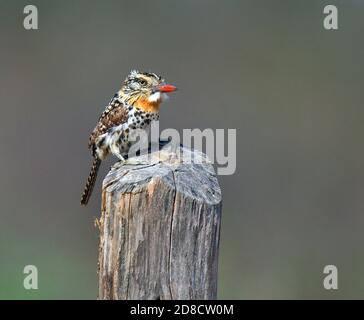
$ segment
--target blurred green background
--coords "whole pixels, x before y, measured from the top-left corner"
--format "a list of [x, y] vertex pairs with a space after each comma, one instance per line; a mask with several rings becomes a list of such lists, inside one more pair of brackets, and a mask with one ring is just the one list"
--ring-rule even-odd
[[[97, 295], [97, 263], [98, 233], [93, 220], [100, 215], [100, 184], [112, 161], [103, 165], [90, 205], [81, 209], [79, 202], [91, 161], [87, 146], [88, 137], [104, 107], [132, 68], [157, 72], [180, 88], [161, 111], [161, 128], [237, 128], [237, 171], [234, 176], [219, 176], [224, 199], [219, 268], [219, 298], [248, 299], [364, 298], [364, 214], [363, 86], [364, 82], [364, 1], [277, 0], [223, 1], [212, 0], [186, 1], [98, 1], [82, 0], [44, 1], [0, 0], [0, 134], [2, 141], [0, 177], [0, 299], [95, 299]], [[329, 264], [337, 265], [339, 272], [339, 291], [326, 291], [323, 287], [323, 267]], [[39, 9], [39, 31], [26, 31], [23, 27], [23, 7], [31, 3]], [[338, 5], [339, 31], [326, 31], [323, 27], [323, 7], [328, 4]], [[37, 265], [39, 273], [39, 290], [28, 291], [23, 288], [23, 267], [28, 264]]]

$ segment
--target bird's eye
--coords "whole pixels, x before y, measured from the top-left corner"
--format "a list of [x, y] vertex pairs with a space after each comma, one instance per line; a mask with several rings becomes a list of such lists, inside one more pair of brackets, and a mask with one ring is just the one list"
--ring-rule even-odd
[[143, 85], [143, 86], [147, 84], [147, 82], [146, 81], [142, 79], [138, 79], [138, 83], [141, 85]]

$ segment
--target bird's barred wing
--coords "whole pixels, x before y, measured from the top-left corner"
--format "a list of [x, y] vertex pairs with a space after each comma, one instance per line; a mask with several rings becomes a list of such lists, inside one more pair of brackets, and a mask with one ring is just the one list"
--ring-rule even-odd
[[119, 125], [128, 121], [128, 110], [126, 106], [122, 102], [117, 99], [112, 99], [112, 100], [100, 117], [98, 122], [96, 126], [91, 134], [89, 138], [89, 149], [94, 145], [96, 141], [99, 136], [105, 133], [111, 128]]

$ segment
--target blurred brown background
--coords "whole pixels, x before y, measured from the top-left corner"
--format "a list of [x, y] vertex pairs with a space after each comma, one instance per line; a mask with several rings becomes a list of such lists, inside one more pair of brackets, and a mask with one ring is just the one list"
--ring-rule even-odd
[[[44, 1], [0, 0], [0, 135], [2, 140], [0, 178], [0, 298], [94, 299], [97, 295], [97, 261], [98, 233], [92, 222], [100, 213], [100, 184], [112, 161], [104, 164], [89, 206], [81, 209], [79, 201], [91, 160], [87, 147], [87, 139], [105, 105], [115, 92], [130, 69], [150, 70], [161, 74], [180, 89], [162, 109], [161, 128], [237, 128], [237, 171], [235, 175], [219, 177], [224, 198], [219, 275], [219, 298], [257, 299], [276, 298], [364, 298], [363, 199], [364, 188], [363, 111], [364, 2], [360, 1], [279, 0], [221, 1], [214, 0], [186, 1], [98, 1], [82, 0]], [[339, 31], [326, 31], [323, 27], [323, 6], [334, 3], [339, 8]], [[339, 272], [339, 291], [326, 291], [323, 287], [323, 267], [328, 264], [337, 265]], [[26, 31], [23, 27], [23, 7], [31, 3], [39, 9], [39, 31]], [[39, 290], [27, 291], [23, 288], [23, 266], [35, 264], [39, 271]]]

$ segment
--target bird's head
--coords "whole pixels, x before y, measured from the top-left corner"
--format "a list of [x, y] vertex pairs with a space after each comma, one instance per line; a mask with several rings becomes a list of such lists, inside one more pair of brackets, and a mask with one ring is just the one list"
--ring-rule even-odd
[[167, 98], [167, 93], [175, 91], [176, 87], [172, 85], [165, 83], [164, 79], [160, 76], [154, 73], [144, 72], [139, 72], [133, 69], [130, 73], [125, 80], [120, 93], [121, 95], [128, 104], [148, 112], [158, 112], [160, 104]]

